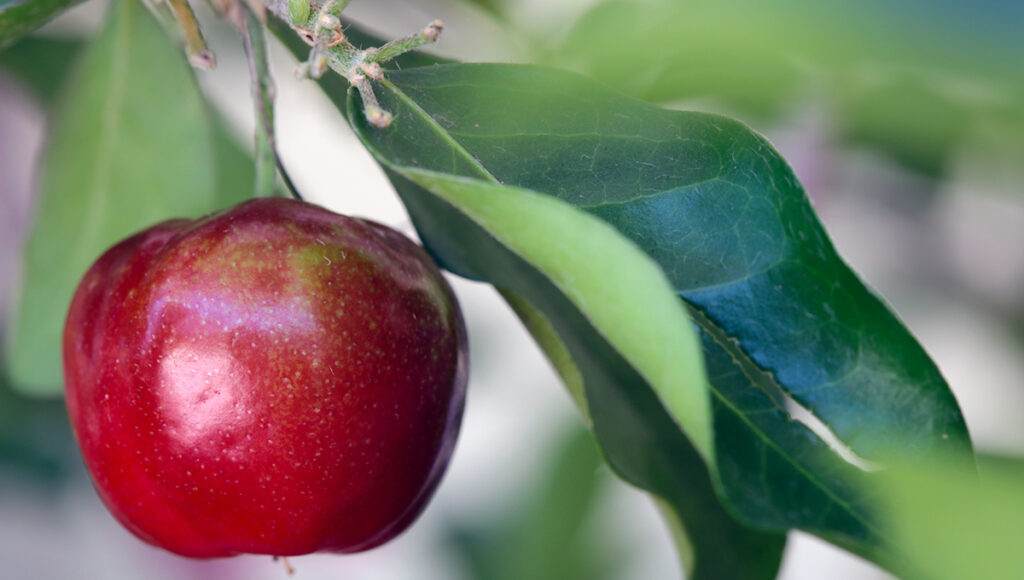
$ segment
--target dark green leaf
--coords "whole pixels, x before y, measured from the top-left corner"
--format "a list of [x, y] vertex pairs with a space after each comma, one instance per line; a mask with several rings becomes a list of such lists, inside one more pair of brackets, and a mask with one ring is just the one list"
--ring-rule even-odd
[[114, 5], [107, 27], [79, 61], [62, 93], [43, 167], [37, 222], [28, 242], [24, 282], [8, 345], [7, 364], [14, 386], [37, 394], [57, 394], [61, 386], [61, 337], [64, 315], [73, 291], [84, 271], [108, 246], [139, 229], [174, 216], [198, 216], [217, 207], [218, 201], [213, 136], [206, 110], [191, 72], [181, 52], [137, 1], [122, 0]]
[[0, 69], [12, 74], [28, 86], [33, 93], [48, 105], [53, 104], [57, 97], [60, 88], [75, 56], [81, 48], [83, 43], [77, 40], [35, 36], [27, 36], [0, 53]]
[[[373, 130], [349, 114], [365, 143], [387, 168], [426, 243], [448, 268], [519, 292], [550, 320], [582, 374], [595, 431], [611, 464], [628, 480], [662, 495], [682, 482], [672, 473], [679, 431], [660, 407], [672, 395], [640, 378], [613, 345], [595, 339], [589, 313], [579, 314], [550, 287], [551, 272], [522, 254], [510, 262], [514, 244], [450, 195], [450, 184], [436, 174], [425, 180], [423, 169], [501, 185], [474, 185], [486, 204], [513, 186], [556, 198], [601, 217], [640, 246], [658, 262], [699, 323], [715, 397], [716, 476], [731, 506], [747, 522], [776, 529], [801, 527], [875, 559], [881, 542], [869, 505], [856, 486], [863, 474], [790, 415], [787, 406], [797, 403], [810, 410], [855, 453], [872, 459], [897, 447], [918, 458], [970, 446], [958, 407], [936, 368], [910, 334], [837, 256], [791, 169], [765, 140], [737, 122], [711, 115], [666, 111], [620, 96], [583, 78], [544, 69], [491, 65], [452, 65], [392, 73], [377, 95], [397, 119], [389, 130]], [[565, 229], [553, 222], [539, 243], [554, 248], [561, 244]], [[674, 409], [675, 422], [687, 428]]]
[[44, 483], [56, 483], [68, 475], [71, 463], [78, 460], [65, 408], [61, 401], [43, 400], [25, 397], [11, 390], [0, 368], [0, 469], [8, 473], [13, 471], [31, 476]]
[[82, 0], [0, 0], [0, 50], [12, 43], [19, 38], [41, 26], [54, 17]]

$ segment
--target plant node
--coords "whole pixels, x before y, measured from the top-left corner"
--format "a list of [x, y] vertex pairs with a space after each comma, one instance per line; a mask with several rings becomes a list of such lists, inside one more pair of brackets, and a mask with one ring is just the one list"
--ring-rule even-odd
[[197, 20], [191, 6], [187, 0], [167, 0], [185, 42], [187, 55], [190, 63], [193, 67], [204, 70], [212, 70], [216, 64], [215, 56], [208, 48]]
[[305, 0], [289, 0], [285, 17], [304, 41], [311, 45], [310, 54], [306, 61], [298, 66], [295, 73], [298, 78], [321, 78], [328, 67], [344, 77], [358, 90], [363, 100], [365, 117], [372, 126], [382, 128], [389, 126], [393, 119], [393, 115], [381, 107], [370, 83], [384, 81], [384, 71], [381, 65], [401, 55], [438, 40], [444, 24], [439, 20], [433, 21], [417, 33], [387, 43], [382, 46], [363, 49], [355, 46], [344, 36], [340, 15], [349, 0], [328, 0], [321, 5]]

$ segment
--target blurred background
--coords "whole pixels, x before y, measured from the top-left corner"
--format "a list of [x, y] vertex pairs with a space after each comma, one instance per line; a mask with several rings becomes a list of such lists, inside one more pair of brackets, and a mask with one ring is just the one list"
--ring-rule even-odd
[[[460, 60], [537, 63], [577, 70], [642, 99], [672, 107], [720, 112], [741, 119], [769, 138], [796, 169], [842, 256], [890, 303], [936, 361], [959, 399], [978, 449], [1024, 456], [1024, 118], [1024, 4], [1008, 0], [804, 1], [706, 0], [354, 0], [345, 14], [386, 38], [402, 36], [439, 17], [447, 24], [436, 52]], [[601, 463], [567, 394], [533, 342], [501, 300], [486, 286], [453, 279], [469, 325], [472, 353], [470, 396], [457, 454], [436, 498], [419, 522], [394, 542], [364, 555], [314, 556], [291, 559], [299, 578], [396, 579], [586, 578], [591, 579], [678, 578], [680, 574], [668, 532], [646, 496], [620, 483]], [[0, 577], [11, 580], [61, 578], [231, 579], [285, 578], [284, 567], [263, 556], [199, 563], [167, 555], [134, 539], [107, 514], [91, 488], [71, 438], [62, 403], [25, 394], [0, 375]], [[0, 55], [0, 340], [18, 284], [19, 260], [34, 208], [34, 172], [44, 147], [48, 116], [78, 39], [90, 35], [106, 13], [103, 0], [90, 0]], [[275, 45], [271, 63], [277, 80], [279, 148], [292, 177], [306, 198], [340, 212], [373, 218], [413, 235], [411, 224], [385, 178], [314, 83], [293, 79], [294, 60]], [[253, 127], [245, 63], [234, 31], [201, 9], [200, 17], [220, 65], [215, 72], [198, 74], [201, 84], [244, 148]], [[793, 533], [780, 578], [888, 579], [875, 567], [804, 534]]]

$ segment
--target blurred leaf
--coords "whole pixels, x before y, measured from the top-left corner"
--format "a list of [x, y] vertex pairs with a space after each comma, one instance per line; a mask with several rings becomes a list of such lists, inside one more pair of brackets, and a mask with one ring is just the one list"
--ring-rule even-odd
[[795, 65], [786, 56], [787, 43], [780, 41], [787, 36], [807, 36], [799, 22], [774, 16], [776, 5], [737, 1], [711, 2], [698, 0], [693, 2], [610, 0], [596, 4], [575, 23], [566, 38], [543, 48], [537, 58], [537, 62], [557, 62], [601, 80], [628, 94], [654, 102], [708, 98], [762, 114], [773, 114], [798, 85], [800, 74]]
[[[826, 90], [832, 96], [844, 133], [857, 141], [882, 148], [912, 168], [932, 175], [943, 170], [950, 154], [963, 145], [959, 135], [1008, 106], [1024, 112], [1024, 70], [1019, 66], [1024, 50], [1019, 29], [1021, 10], [1006, 3], [977, 7], [969, 3], [902, 2], [897, 5], [874, 0], [852, 3], [839, 1], [783, 0], [769, 3], [746, 0], [608, 0], [593, 7], [578, 20], [564, 39], [541, 39], [537, 62], [556, 62], [602, 80], [627, 93], [656, 103], [706, 98], [756, 117], [772, 116], [789, 108], [798, 89]], [[1006, 29], [1007, 22], [1019, 23], [1013, 33]]]
[[[872, 558], [881, 559], [879, 530], [857, 484], [864, 474], [787, 413], [790, 404], [804, 405], [856, 453], [872, 459], [897, 447], [918, 458], [970, 446], [960, 411], [937, 369], [906, 329], [838, 258], [792, 171], [770, 145], [743, 125], [718, 116], [662, 110], [621, 96], [582, 78], [543, 69], [494, 65], [449, 65], [391, 73], [378, 92], [382, 105], [396, 116], [388, 130], [371, 129], [350, 113], [350, 119], [367, 146], [386, 167], [426, 244], [448, 269], [519, 293], [548, 318], [581, 372], [595, 432], [610, 463], [625, 479], [668, 499], [690, 472], [679, 469], [688, 445], [679, 441], [678, 424], [703, 451], [681, 406], [672, 404], [676, 389], [691, 387], [681, 382], [653, 383], [625, 348], [658, 348], [656, 357], [691, 356], [670, 350], [660, 337], [626, 333], [618, 323], [602, 327], [597, 316], [637, 317], [651, 309], [645, 284], [594, 251], [600, 241], [573, 228], [574, 214], [538, 199], [549, 195], [602, 218], [640, 246], [661, 265], [700, 328], [715, 400], [715, 475], [733, 509], [747, 522], [771, 529], [802, 528]], [[577, 268], [588, 268], [606, 284], [625, 279], [632, 293], [607, 306], [581, 299], [585, 295], [563, 279], [587, 275]], [[517, 216], [504, 206], [511, 199], [532, 209]]]
[[[82, 52], [84, 41], [31, 35], [23, 38], [8, 49], [0, 53], [0, 67], [28, 86], [48, 107], [56, 104], [59, 90], [65, 83], [75, 57]], [[238, 142], [223, 119], [218, 117], [215, 111], [209, 111], [213, 118], [217, 180], [217, 207], [226, 207], [248, 199], [253, 188], [253, 161], [251, 156]]]
[[1020, 578], [1022, 569], [1021, 548], [1024, 543], [1024, 460], [1017, 458], [981, 458], [978, 473], [957, 464], [940, 462], [892, 471], [876, 488], [886, 503], [885, 522], [891, 531], [896, 549], [905, 560], [901, 575], [909, 579], [934, 580], [957, 580], [965, 578], [1006, 579]]
[[574, 429], [562, 440], [545, 468], [539, 471], [544, 475], [536, 485], [529, 488], [519, 501], [507, 504], [505, 512], [483, 525], [477, 523], [471, 527], [456, 527], [451, 539], [473, 572], [472, 577], [489, 580], [512, 580], [526, 578], [541, 580], [598, 580], [620, 577], [614, 562], [624, 555], [625, 546], [612, 546], [599, 542], [588, 526], [598, 505], [600, 486], [600, 460], [590, 435], [583, 429]]
[[943, 94], [942, 87], [923, 79], [905, 73], [858, 88], [851, 87], [841, 91], [838, 99], [842, 112], [839, 129], [847, 140], [875, 147], [889, 154], [908, 167], [927, 175], [940, 175], [944, 169], [949, 153], [961, 146], [967, 138], [977, 115], [962, 102], [957, 102], [952, 96]]
[[61, 391], [61, 337], [65, 310], [82, 272], [110, 245], [133, 232], [173, 216], [197, 216], [217, 207], [215, 156], [209, 120], [191, 72], [180, 51], [136, 1], [123, 0], [115, 4], [106, 28], [88, 49], [68, 80], [55, 120], [44, 165], [37, 221], [27, 246], [24, 282], [8, 345], [7, 364], [14, 387], [37, 394], [54, 395]]
[[0, 372], [0, 469], [7, 472], [14, 471], [32, 476], [38, 481], [46, 483], [57, 483], [69, 474], [68, 466], [73, 461], [77, 461], [73, 440], [63, 402], [42, 400], [24, 397], [12, 391]]
[[82, 0], [0, 0], [0, 50], [12, 43], [19, 38], [41, 26], [54, 17]]
[[26, 85], [48, 106], [54, 103], [66, 75], [83, 44], [82, 41], [59, 38], [32, 36], [27, 36], [0, 53], [0, 68], [12, 74]]
[[461, 0], [463, 3], [478, 7], [480, 9], [496, 17], [501, 17], [505, 12], [505, 4], [504, 0]]

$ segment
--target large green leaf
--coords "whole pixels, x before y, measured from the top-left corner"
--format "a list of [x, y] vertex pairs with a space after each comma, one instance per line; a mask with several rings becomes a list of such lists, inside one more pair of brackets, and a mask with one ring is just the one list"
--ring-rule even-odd
[[115, 4], [107, 25], [74, 68], [63, 91], [43, 166], [37, 220], [27, 248], [23, 286], [9, 337], [6, 366], [15, 387], [39, 394], [57, 394], [61, 387], [61, 335], [66, 307], [82, 273], [109, 245], [137, 230], [173, 216], [197, 216], [242, 197], [229, 193], [218, 195], [214, 135], [202, 100], [182, 53], [138, 2], [123, 0]]
[[0, 0], [0, 50], [26, 34], [41, 26], [54, 17], [83, 0]]
[[[630, 444], [636, 443], [635, 452], [628, 452], [628, 445], [609, 447], [626, 453], [617, 453], [611, 463], [627, 480], [659, 495], [684, 556], [691, 576], [695, 578], [772, 578], [778, 570], [786, 535], [752, 530], [736, 522], [718, 500], [701, 456], [685, 437], [633, 368], [595, 332], [586, 319], [534, 269], [513, 257], [497, 266], [490, 259], [496, 252], [488, 243], [489, 235], [467, 220], [458, 228], [453, 223], [464, 218], [459, 212], [448, 213], [449, 206], [416, 194], [423, 191], [413, 187], [406, 203], [422, 202], [437, 207], [413, 214], [428, 220], [436, 219], [452, 232], [464, 232], [464, 248], [475, 248], [478, 240], [482, 240], [484, 250], [478, 257], [500, 273], [506, 265], [513, 280], [525, 282], [525, 286], [515, 283], [512, 287], [523, 287], [537, 300], [548, 300], [562, 322], [563, 330], [572, 340], [592, 391], [604, 387], [610, 396], [596, 396], [602, 424], [622, 427], [610, 436], [624, 436]], [[551, 329], [548, 319], [506, 286], [503, 292], [558, 366], [571, 389], [582, 385], [582, 376], [566, 346], [552, 329], [545, 335], [540, 329]], [[320, 83], [339, 110], [348, 111], [345, 95], [327, 78]], [[293, 43], [289, 47], [298, 58], [304, 58], [303, 46]], [[723, 559], [717, 555], [725, 550], [736, 557]], [[575, 395], [583, 396], [577, 388]]]
[[[678, 450], [673, 423], [660, 406], [671, 395], [639, 377], [633, 360], [594, 334], [593, 315], [551, 289], [552, 269], [515, 252], [515, 240], [502, 236], [450, 192], [456, 176], [470, 177], [482, 206], [514, 189], [518, 195], [548, 195], [600, 217], [640, 246], [659, 263], [699, 326], [713, 389], [716, 459], [711, 466], [731, 509], [749, 523], [778, 530], [799, 526], [874, 559], [881, 559], [879, 530], [869, 503], [856, 484], [867, 475], [789, 414], [790, 405], [801, 405], [818, 417], [852, 452], [871, 459], [896, 448], [921, 459], [943, 451], [969, 449], [968, 434], [955, 401], [931, 360], [885, 305], [862, 284], [836, 254], [791, 169], [765, 140], [740, 123], [718, 116], [662, 110], [619, 95], [582, 77], [539, 68], [492, 65], [452, 65], [393, 72], [379, 90], [381, 103], [396, 115], [393, 127], [376, 131], [349, 114], [362, 139], [388, 170], [428, 247], [451, 270], [515, 290], [547, 317], [579, 367], [596, 434], [610, 463], [628, 480], [663, 496], [681, 483], [670, 450]], [[530, 231], [549, 252], [564, 247], [566, 228], [549, 220], [547, 231]], [[638, 296], [614, 307], [630, 312], [645, 308], [639, 282], [630, 281]], [[605, 264], [597, 257], [591, 265], [600, 270]]]

